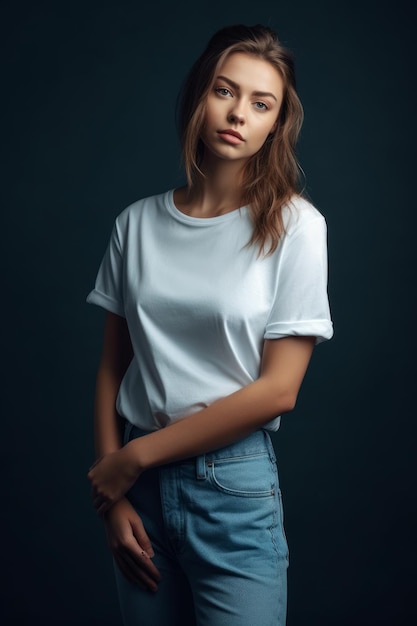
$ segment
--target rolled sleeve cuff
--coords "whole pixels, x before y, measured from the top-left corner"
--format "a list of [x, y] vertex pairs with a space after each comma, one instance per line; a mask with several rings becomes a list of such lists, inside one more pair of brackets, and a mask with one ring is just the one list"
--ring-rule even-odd
[[276, 339], [291, 336], [314, 336], [317, 344], [330, 339], [333, 335], [333, 326], [331, 321], [327, 319], [321, 320], [303, 320], [295, 322], [278, 322], [269, 324], [264, 335], [264, 339]]
[[111, 297], [103, 293], [96, 289], [93, 289], [88, 295], [86, 299], [86, 303], [97, 305], [107, 310], [120, 316], [125, 317], [124, 307], [117, 301]]

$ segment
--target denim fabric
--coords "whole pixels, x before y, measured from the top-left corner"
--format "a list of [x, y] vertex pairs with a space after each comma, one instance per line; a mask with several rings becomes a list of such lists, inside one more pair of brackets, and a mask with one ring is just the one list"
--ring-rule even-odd
[[[128, 582], [115, 565], [120, 605], [125, 626], [285, 626], [287, 585], [288, 549], [283, 526], [283, 511], [274, 451], [268, 432], [259, 430], [246, 438], [211, 453], [146, 471], [127, 494], [141, 518], [155, 550], [154, 562], [162, 576], [158, 591], [153, 594]], [[124, 442], [147, 433], [127, 424]]]

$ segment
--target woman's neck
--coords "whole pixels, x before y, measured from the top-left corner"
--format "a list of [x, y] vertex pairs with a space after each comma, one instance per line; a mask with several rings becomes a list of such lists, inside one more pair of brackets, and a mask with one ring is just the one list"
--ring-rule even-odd
[[191, 190], [187, 187], [175, 190], [174, 201], [178, 209], [191, 216], [205, 218], [215, 217], [230, 212], [242, 206], [243, 200], [241, 191], [242, 171], [242, 164], [235, 161], [231, 162], [220, 161], [208, 162], [204, 159], [201, 169], [205, 176]]

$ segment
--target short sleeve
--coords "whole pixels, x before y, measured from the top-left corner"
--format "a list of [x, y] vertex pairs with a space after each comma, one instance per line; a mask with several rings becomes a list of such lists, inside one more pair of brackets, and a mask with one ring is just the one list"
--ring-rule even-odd
[[115, 314], [125, 317], [123, 298], [123, 259], [122, 248], [117, 222], [114, 225], [108, 245], [100, 266], [97, 276], [94, 289], [87, 295], [87, 302], [98, 305]]
[[326, 223], [323, 216], [319, 214], [311, 219], [303, 220], [292, 233], [284, 236], [279, 262], [277, 287], [274, 303], [267, 323], [264, 338], [269, 339], [280, 338], [288, 336], [316, 336], [316, 344], [329, 339], [333, 336], [333, 327], [330, 316], [327, 288], [328, 262], [327, 257], [327, 232]]

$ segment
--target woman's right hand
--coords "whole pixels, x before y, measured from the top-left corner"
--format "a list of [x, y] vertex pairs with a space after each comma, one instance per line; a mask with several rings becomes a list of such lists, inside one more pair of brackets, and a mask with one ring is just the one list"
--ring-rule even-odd
[[129, 581], [153, 592], [157, 591], [160, 574], [151, 559], [155, 554], [140, 517], [127, 499], [123, 497], [112, 506], [103, 516], [109, 546], [117, 565], [123, 574]]

